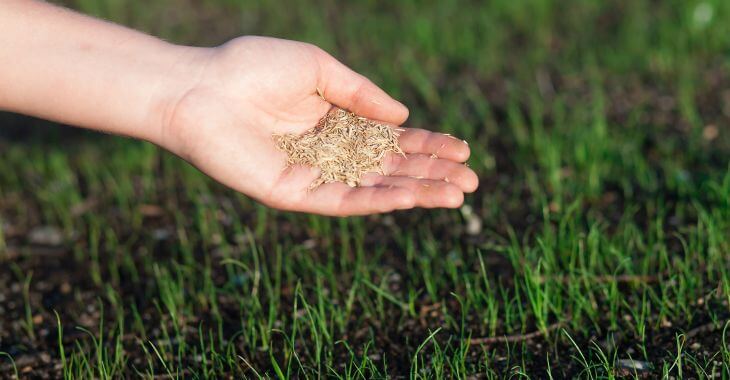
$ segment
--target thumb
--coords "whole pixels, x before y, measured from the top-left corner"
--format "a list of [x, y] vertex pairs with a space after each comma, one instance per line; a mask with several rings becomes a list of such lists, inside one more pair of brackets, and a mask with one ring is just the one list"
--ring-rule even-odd
[[364, 76], [355, 72], [321, 49], [318, 49], [317, 58], [320, 68], [320, 74], [318, 80], [318, 89], [325, 100], [339, 107], [364, 117], [396, 125], [402, 124], [408, 117], [409, 112], [406, 106], [394, 99]]

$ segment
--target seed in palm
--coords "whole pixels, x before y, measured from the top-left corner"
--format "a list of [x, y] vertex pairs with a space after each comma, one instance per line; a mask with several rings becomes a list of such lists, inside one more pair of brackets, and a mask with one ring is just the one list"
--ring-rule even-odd
[[342, 182], [354, 187], [359, 185], [363, 174], [370, 172], [383, 173], [383, 160], [386, 154], [390, 152], [405, 155], [398, 144], [399, 131], [387, 125], [381, 124], [342, 109], [334, 108], [318, 122], [314, 128], [300, 135], [294, 134], [275, 134], [273, 138], [278, 148], [287, 154], [287, 165], [304, 165], [319, 168], [321, 172], [320, 177], [311, 184], [310, 189], [313, 189], [324, 183]]

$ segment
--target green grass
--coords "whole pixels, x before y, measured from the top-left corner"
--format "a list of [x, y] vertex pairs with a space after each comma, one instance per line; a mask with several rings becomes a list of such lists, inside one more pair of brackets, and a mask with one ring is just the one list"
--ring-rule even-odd
[[[473, 155], [469, 162], [482, 178], [481, 190], [466, 201], [472, 210], [409, 211], [389, 216], [337, 219], [273, 211], [221, 187], [177, 158], [148, 144], [112, 137], [37, 128], [31, 138], [0, 140], [0, 291], [8, 301], [0, 305], [0, 373], [23, 372], [18, 359], [41, 351], [50, 353], [53, 363], [33, 365], [33, 370], [70, 378], [115, 378], [126, 376], [293, 378], [471, 377], [590, 378], [642, 377], [644, 373], [620, 366], [627, 359], [651, 363], [651, 377], [730, 378], [730, 36], [730, 3], [725, 1], [599, 2], [541, 0], [477, 2], [440, 1], [279, 3], [215, 0], [197, 2], [93, 0], [66, 1], [82, 11], [130, 25], [180, 43], [216, 44], [240, 34], [261, 34], [315, 42], [379, 84], [411, 107], [410, 125], [449, 132], [469, 140]], [[63, 233], [62, 253], [50, 254], [26, 243], [25, 233], [38, 226], [53, 226]], [[478, 236], [465, 234], [465, 225], [475, 216], [484, 224]], [[498, 337], [535, 333], [536, 339], [505, 342]], [[68, 294], [53, 298], [62, 283], [71, 284]]]

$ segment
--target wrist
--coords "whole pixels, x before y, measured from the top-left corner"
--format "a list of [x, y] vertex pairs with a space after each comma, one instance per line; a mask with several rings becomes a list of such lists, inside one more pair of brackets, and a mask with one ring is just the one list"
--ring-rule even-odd
[[147, 128], [142, 130], [142, 134], [134, 137], [145, 140], [177, 153], [179, 142], [179, 138], [174, 120], [178, 117], [186, 98], [196, 87], [200, 82], [209, 58], [211, 49], [170, 44], [166, 44], [164, 51], [165, 59], [160, 62], [158, 76], [149, 79], [155, 84], [151, 93], [147, 111]]

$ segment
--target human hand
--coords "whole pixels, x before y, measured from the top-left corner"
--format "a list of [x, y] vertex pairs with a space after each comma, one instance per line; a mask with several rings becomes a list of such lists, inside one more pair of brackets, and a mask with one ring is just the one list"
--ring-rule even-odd
[[288, 210], [339, 216], [369, 214], [416, 207], [459, 207], [463, 202], [464, 193], [474, 191], [479, 183], [476, 174], [463, 164], [469, 156], [469, 149], [465, 142], [442, 134], [407, 128], [399, 138], [400, 147], [407, 153], [405, 157], [392, 154], [385, 159], [384, 168], [387, 175], [367, 174], [358, 188], [341, 183], [324, 184], [312, 191], [308, 187], [318, 176], [318, 170], [300, 166], [286, 167], [286, 155], [277, 149], [272, 138], [272, 133], [301, 133], [313, 127], [334, 105], [359, 115], [395, 126], [402, 124], [408, 118], [408, 110], [364, 77], [350, 70], [321, 49], [305, 43], [262, 37], [242, 37], [214, 49], [197, 49], [189, 63], [189, 81], [164, 109], [163, 123], [157, 143], [182, 157], [216, 180], [271, 207]]

